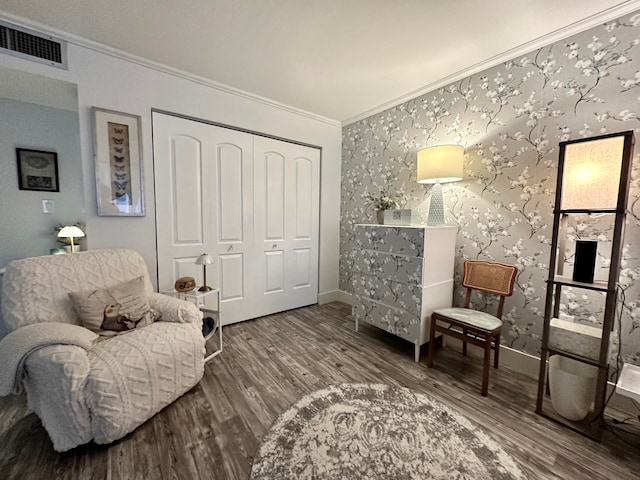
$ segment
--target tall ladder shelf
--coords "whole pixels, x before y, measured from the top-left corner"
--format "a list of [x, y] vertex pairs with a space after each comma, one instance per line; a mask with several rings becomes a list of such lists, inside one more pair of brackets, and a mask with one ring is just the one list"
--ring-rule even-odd
[[[623, 242], [623, 233], [627, 206], [634, 141], [633, 130], [560, 143], [559, 161], [551, 249], [547, 284], [536, 411], [537, 413], [567, 426], [593, 439], [600, 439], [604, 411], [609, 369], [609, 348], [610, 334], [614, 327], [618, 291], [617, 287]], [[590, 142], [606, 142], [610, 140], [622, 142], [622, 149], [617, 159], [620, 165], [620, 173], [617, 194], [617, 201], [613, 198], [611, 207], [601, 208], [563, 208], [563, 180], [569, 180], [569, 176], [565, 179], [568, 158], [566, 150], [579, 148], [587, 152], [591, 146], [598, 145]], [[567, 228], [570, 215], [612, 214], [613, 232], [610, 264], [607, 281], [595, 281], [591, 284], [574, 281], [571, 277], [563, 275], [564, 271]], [[555, 342], [550, 342], [552, 333], [550, 326], [551, 320], [559, 317], [562, 291], [565, 287], [591, 290], [605, 293], [605, 303], [599, 342], [599, 352], [596, 358], [590, 358], [562, 348]], [[548, 373], [549, 373], [548, 360], [551, 355], [560, 355], [597, 368], [595, 395], [592, 406], [585, 419], [580, 421], [572, 421], [565, 418], [554, 410], [549, 393]]]

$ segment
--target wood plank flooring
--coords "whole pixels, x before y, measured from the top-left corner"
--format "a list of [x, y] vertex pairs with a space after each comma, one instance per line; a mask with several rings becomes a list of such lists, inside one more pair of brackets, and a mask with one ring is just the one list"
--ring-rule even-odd
[[600, 442], [595, 442], [534, 413], [536, 381], [503, 368], [492, 370], [488, 397], [480, 396], [481, 362], [445, 348], [437, 350], [434, 369], [427, 369], [425, 351], [419, 363], [413, 362], [413, 345], [371, 327], [362, 326], [360, 333], [355, 333], [349, 305], [334, 303], [327, 305], [306, 307], [224, 328], [224, 352], [206, 365], [204, 378], [196, 387], [123, 439], [107, 446], [90, 444], [62, 454], [55, 452], [38, 418], [27, 410], [25, 397], [0, 397], [0, 479], [248, 479], [252, 459], [261, 439], [277, 416], [305, 394], [335, 383], [350, 382], [374, 382], [405, 386], [431, 395], [461, 412], [484, 429], [516, 459], [530, 479], [640, 479], [640, 428], [636, 419], [633, 426], [625, 426], [632, 434], [621, 433], [622, 426], [611, 427]]

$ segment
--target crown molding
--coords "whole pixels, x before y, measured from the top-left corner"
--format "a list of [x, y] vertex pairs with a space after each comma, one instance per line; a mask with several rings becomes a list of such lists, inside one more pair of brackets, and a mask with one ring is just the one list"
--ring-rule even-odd
[[640, 9], [640, 0], [631, 0], [601, 12], [499, 54], [392, 99], [352, 117], [339, 121], [291, 106], [239, 89], [156, 62], [114, 48], [28, 19], [0, 11], [0, 18], [24, 27], [52, 35], [73, 44], [82, 47], [188, 81], [239, 97], [334, 126], [343, 127], [361, 120], [475, 74], [553, 43], [633, 12]]
[[[334, 126], [341, 127], [342, 122], [294, 107], [239, 89], [199, 76], [141, 57], [123, 51], [49, 26], [35, 21], [7, 13], [0, 10], [0, 18], [7, 21], [23, 27], [54, 36], [69, 43], [134, 64], [217, 90], [222, 92], [253, 101], [291, 113], [302, 116]], [[69, 70], [72, 66], [69, 61]]]
[[342, 127], [346, 126], [379, 113], [413, 99], [488, 69], [556, 42], [623, 16], [640, 9], [640, 0], [631, 0], [557, 30], [538, 38], [508, 50], [495, 56], [437, 80], [429, 84], [388, 101], [352, 117], [342, 121]]

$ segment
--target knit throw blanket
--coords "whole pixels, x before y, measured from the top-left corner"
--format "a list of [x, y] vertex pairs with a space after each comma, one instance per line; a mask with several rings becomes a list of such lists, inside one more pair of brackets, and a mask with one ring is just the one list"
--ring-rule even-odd
[[11, 394], [19, 394], [22, 390], [22, 379], [25, 360], [31, 353], [45, 346], [62, 344], [78, 346], [88, 350], [97, 341], [98, 335], [83, 327], [71, 324], [55, 322], [46, 322], [27, 325], [13, 331], [0, 340], [0, 382], [0, 396], [5, 396]]

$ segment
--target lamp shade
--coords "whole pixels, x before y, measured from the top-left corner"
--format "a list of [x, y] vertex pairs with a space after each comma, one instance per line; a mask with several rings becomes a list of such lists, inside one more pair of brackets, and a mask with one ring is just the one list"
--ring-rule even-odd
[[567, 145], [564, 156], [564, 164], [562, 186], [561, 210], [592, 209], [616, 209], [618, 200], [618, 194], [622, 165], [625, 137], [623, 135], [586, 142], [580, 142]]
[[459, 181], [463, 178], [463, 170], [464, 148], [460, 145], [441, 145], [424, 149], [418, 152], [417, 157], [417, 182], [425, 184], [436, 183], [443, 183]]
[[201, 254], [203, 255], [198, 256], [195, 262], [195, 264], [200, 265], [209, 265], [214, 263], [212, 258], [210, 255], [206, 254]]
[[84, 232], [77, 226], [72, 225], [70, 226], [64, 226], [59, 232], [57, 236], [63, 238], [76, 238], [85, 236]]

